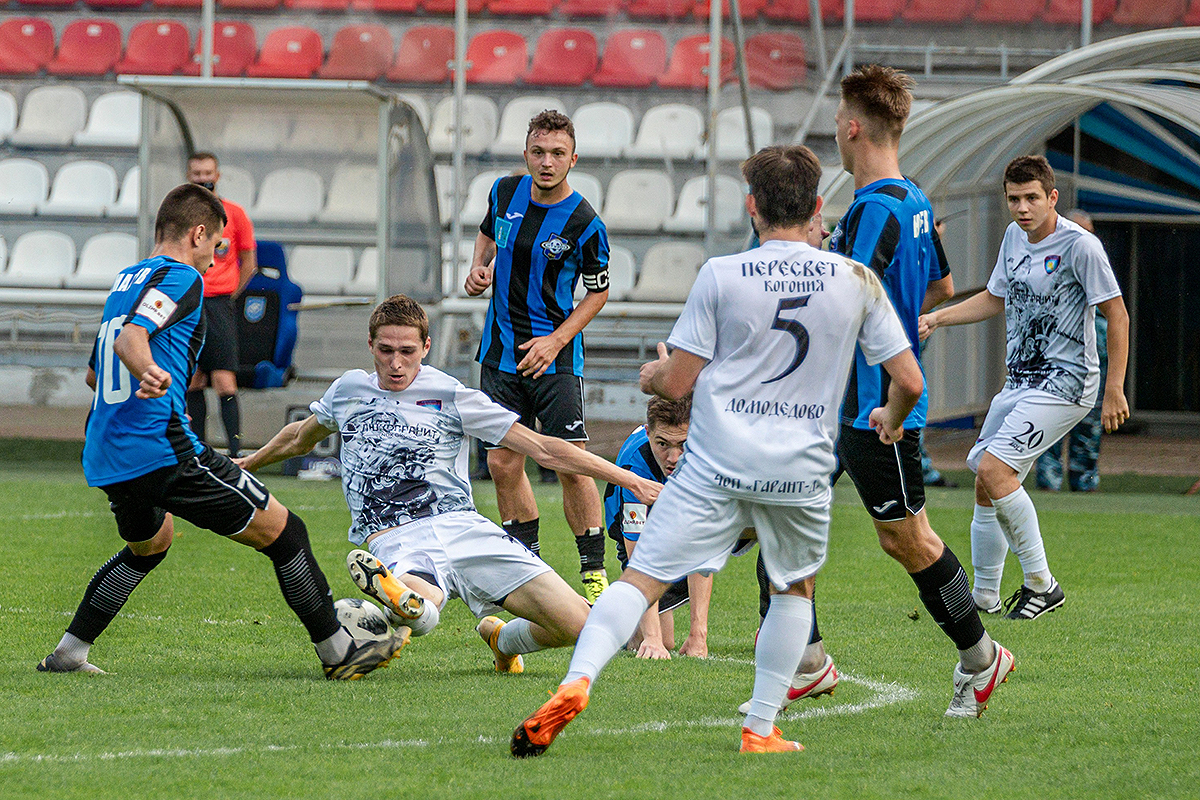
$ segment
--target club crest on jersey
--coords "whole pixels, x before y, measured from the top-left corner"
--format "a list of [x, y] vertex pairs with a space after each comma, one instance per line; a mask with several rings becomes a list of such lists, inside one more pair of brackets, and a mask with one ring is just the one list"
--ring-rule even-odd
[[246, 320], [251, 323], [257, 323], [261, 321], [265, 315], [266, 307], [266, 298], [262, 297], [248, 297], [244, 306], [243, 313]]
[[556, 234], [552, 234], [549, 238], [541, 244], [548, 260], [557, 260], [562, 258], [571, 248], [571, 244], [566, 240]]
[[1061, 264], [1061, 256], [1057, 255], [1053, 255], [1045, 257], [1044, 266], [1046, 274], [1053, 274]]
[[214, 255], [219, 258], [225, 257], [230, 252], [230, 240], [227, 238], [222, 238], [215, 248], [214, 251]]
[[426, 400], [415, 401], [417, 406], [428, 407], [438, 411], [442, 410], [442, 402], [438, 399], [430, 399]]

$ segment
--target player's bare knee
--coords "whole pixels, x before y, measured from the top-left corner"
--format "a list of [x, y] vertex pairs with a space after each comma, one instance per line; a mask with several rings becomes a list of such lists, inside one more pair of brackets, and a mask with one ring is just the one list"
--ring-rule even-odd
[[288, 521], [289, 511], [275, 497], [271, 495], [266, 509], [258, 509], [244, 530], [240, 533], [230, 537], [233, 540], [260, 550], [276, 541]]

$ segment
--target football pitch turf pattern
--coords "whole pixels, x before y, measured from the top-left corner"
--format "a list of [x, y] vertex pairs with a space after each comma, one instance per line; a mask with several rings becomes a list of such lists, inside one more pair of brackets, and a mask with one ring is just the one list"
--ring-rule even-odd
[[[101, 491], [86, 488], [75, 464], [0, 464], [0, 512], [7, 523], [0, 560], [0, 695], [7, 706], [0, 720], [0, 798], [389, 798], [740, 797], [753, 798], [1050, 798], [1195, 797], [1200, 773], [1200, 674], [1195, 655], [1200, 578], [1200, 498], [1148, 494], [1036, 495], [1052, 569], [1068, 594], [1065, 607], [1034, 622], [985, 619], [989, 632], [1016, 655], [1017, 668], [980, 720], [947, 720], [954, 651], [920, 604], [914, 585], [878, 547], [869, 519], [849, 486], [839, 487], [828, 563], [818, 579], [817, 603], [822, 634], [844, 677], [834, 696], [797, 702], [778, 722], [785, 735], [806, 745], [803, 753], [740, 756], [737, 705], [750, 695], [757, 607], [753, 556], [733, 560], [715, 583], [709, 634], [711, 658], [648, 662], [621, 653], [600, 677], [589, 706], [540, 760], [514, 761], [507, 742], [516, 724], [541, 704], [565, 672], [569, 650], [528, 654], [524, 675], [498, 675], [464, 605], [452, 600], [433, 634], [415, 640], [391, 666], [355, 683], [326, 682], [303, 629], [283, 603], [268, 559], [184, 523], [167, 560], [144, 582], [92, 651], [91, 660], [110, 675], [51, 675], [33, 668], [56, 644], [93, 572], [121, 545]], [[307, 521], [315, 552], [338, 598], [360, 596], [344, 569], [348, 516], [337, 484], [267, 477], [272, 492]], [[578, 589], [578, 561], [562, 516], [559, 487], [535, 485], [543, 518], [542, 553]], [[931, 521], [964, 562], [969, 564], [970, 489], [930, 491]], [[495, 516], [493, 486], [481, 482], [475, 492], [482, 512]], [[1004, 594], [1019, 587], [1018, 566], [1010, 556]], [[618, 570], [610, 545], [609, 576]], [[677, 641], [687, 634], [683, 611]]]

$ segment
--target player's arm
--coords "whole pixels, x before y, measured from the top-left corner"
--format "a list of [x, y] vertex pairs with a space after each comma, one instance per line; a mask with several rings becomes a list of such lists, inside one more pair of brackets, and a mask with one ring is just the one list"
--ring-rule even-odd
[[1102, 405], [1102, 423], [1106, 432], [1114, 432], [1129, 416], [1129, 406], [1123, 390], [1126, 372], [1129, 342], [1129, 316], [1122, 297], [1118, 296], [1097, 304], [1097, 309], [1104, 316], [1108, 323], [1107, 343], [1108, 351], [1108, 362], [1105, 392]]
[[708, 622], [708, 613], [712, 591], [713, 579], [711, 575], [706, 576], [698, 573], [693, 573], [687, 577], [688, 585], [690, 617], [691, 622], [689, 634], [678, 652], [682, 655], [704, 658], [708, 656], [707, 638]]
[[921, 314], [927, 313], [949, 299], [954, 295], [953, 276], [948, 274], [944, 277], [927, 283], [926, 293], [921, 306]]
[[113, 350], [131, 374], [138, 380], [140, 385], [136, 393], [137, 398], [150, 399], [164, 396], [172, 383], [172, 376], [155, 363], [149, 342], [149, 331], [138, 324], [125, 324], [113, 344]]
[[919, 400], [924, 388], [924, 379], [919, 365], [910, 347], [882, 362], [881, 366], [888, 374], [890, 378], [887, 400], [884, 406], [873, 409], [869, 416], [870, 427], [878, 432], [881, 441], [885, 444], [891, 444], [903, 438], [903, 422]]
[[89, 366], [85, 378], [85, 382], [88, 387], [94, 391], [96, 389], [97, 381], [97, 377], [93, 367]]
[[240, 266], [239, 279], [236, 289], [233, 294], [233, 297], [238, 297], [244, 290], [247, 284], [257, 271], [256, 250], [252, 248], [245, 250], [241, 250], [238, 254]]
[[315, 415], [290, 423], [280, 430], [265, 446], [249, 456], [236, 461], [244, 469], [252, 472], [261, 467], [293, 457], [305, 455], [312, 451], [314, 447], [335, 431], [320, 424]]
[[560, 350], [585, 328], [605, 304], [608, 297], [608, 288], [598, 291], [588, 291], [569, 316], [548, 336], [535, 337], [518, 345], [518, 349], [527, 352], [517, 366], [518, 372], [528, 377], [538, 378], [553, 364]]
[[938, 327], [975, 323], [990, 318], [1004, 311], [1004, 299], [985, 289], [957, 304], [921, 315], [918, 320], [918, 336], [922, 342]]
[[701, 371], [708, 362], [702, 357], [678, 348], [668, 354], [666, 345], [660, 341], [657, 346], [658, 359], [643, 365], [640, 369], [639, 382], [641, 391], [646, 394], [653, 394], [672, 401], [678, 400], [692, 391]]
[[541, 435], [518, 423], [514, 423], [498, 445], [533, 458], [540, 465], [557, 471], [580, 474], [620, 485], [632, 491], [639, 501], [648, 505], [653, 503], [662, 487], [659, 483], [641, 477], [575, 445], [559, 439]]
[[477, 235], [473, 252], [471, 267], [464, 285], [464, 289], [469, 296], [478, 296], [491, 286], [493, 278], [493, 261], [497, 252], [496, 242], [481, 231]]

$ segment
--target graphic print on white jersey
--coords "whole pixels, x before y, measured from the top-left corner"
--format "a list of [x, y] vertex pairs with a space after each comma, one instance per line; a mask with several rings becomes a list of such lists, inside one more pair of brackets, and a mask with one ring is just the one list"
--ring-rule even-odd
[[[1086, 306], [1086, 295], [1081, 285], [1067, 272], [1058, 270], [1062, 256], [1058, 254], [1045, 256], [1043, 264], [1036, 264], [1027, 252], [1013, 270], [1008, 285], [1008, 300], [1011, 305], [1007, 329], [1007, 361], [1010, 370], [1024, 385], [1064, 397], [1078, 398], [1084, 395], [1084, 379], [1049, 357], [1050, 344], [1056, 336], [1074, 343], [1082, 350], [1086, 345], [1082, 324], [1069, 331], [1064, 326], [1065, 319], [1060, 309]], [[1034, 273], [1035, 267], [1043, 272]]]

